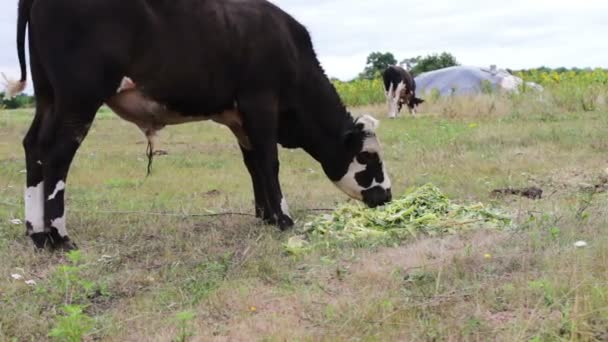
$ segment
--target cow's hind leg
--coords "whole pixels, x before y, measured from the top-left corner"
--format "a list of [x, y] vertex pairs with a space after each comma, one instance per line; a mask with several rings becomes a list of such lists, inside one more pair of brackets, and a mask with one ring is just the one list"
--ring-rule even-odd
[[31, 125], [23, 141], [23, 145], [25, 153], [26, 169], [26, 186], [24, 199], [25, 205], [25, 216], [26, 234], [31, 237], [34, 243], [37, 248], [43, 248], [47, 242], [48, 238], [48, 234], [45, 230], [44, 217], [44, 196], [43, 159], [40, 148], [39, 137], [43, 120], [50, 115], [52, 108], [51, 98], [39, 93], [36, 100], [36, 112]]
[[[243, 115], [245, 128], [251, 143], [252, 151], [244, 153], [245, 161], [254, 181], [254, 193], [257, 186], [260, 196], [256, 195], [256, 211], [262, 206], [263, 216], [266, 222], [277, 225], [283, 230], [293, 226], [294, 222], [289, 215], [286, 202], [282, 194], [278, 176], [279, 171], [278, 150], [278, 137], [277, 133], [278, 125], [278, 107], [276, 97], [270, 93], [257, 93], [239, 97], [239, 109]], [[262, 197], [263, 203], [257, 203], [258, 197]]]
[[44, 187], [44, 219], [45, 229], [48, 233], [51, 247], [55, 249], [59, 248], [67, 250], [77, 248], [68, 236], [66, 228], [66, 216], [64, 199], [69, 168], [75, 154], [88, 131], [97, 111], [102, 103], [101, 97], [97, 99], [91, 98], [91, 94], [86, 92], [78, 92], [67, 98], [57, 98], [53, 111], [52, 119], [45, 121], [43, 129], [41, 149], [44, 156], [43, 163]]
[[386, 100], [388, 108], [388, 117], [390, 118], [394, 118], [396, 114], [395, 115], [396, 110], [394, 108], [394, 100], [395, 94], [394, 92], [395, 90], [393, 86], [393, 82], [390, 82], [389, 89], [385, 92]]

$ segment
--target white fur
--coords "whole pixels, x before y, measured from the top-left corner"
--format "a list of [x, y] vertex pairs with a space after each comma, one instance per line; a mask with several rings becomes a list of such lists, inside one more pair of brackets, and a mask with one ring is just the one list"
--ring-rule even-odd
[[65, 237], [68, 236], [67, 230], [66, 227], [66, 219], [65, 210], [64, 213], [61, 217], [51, 220], [51, 227], [53, 227], [57, 229], [58, 233], [61, 237]]
[[395, 93], [393, 86], [393, 84], [391, 83], [387, 92], [386, 93], [387, 102], [388, 108], [388, 117], [390, 118], [394, 118], [396, 114], [396, 107], [394, 107], [394, 103]]
[[347, 172], [340, 181], [336, 182], [335, 181], [335, 185], [349, 196], [355, 199], [359, 200], [363, 200], [362, 193], [365, 189], [358, 184], [355, 178], [356, 174], [366, 169], [365, 165], [359, 163], [355, 158], [350, 164]]
[[369, 136], [364, 140], [363, 145], [361, 152], [365, 152], [378, 153], [380, 152], [381, 146], [379, 140], [374, 136]]
[[60, 191], [64, 191], [66, 187], [66, 183], [60, 180], [56, 185], [54, 190], [53, 192], [48, 198], [49, 201], [55, 199], [57, 195]]
[[130, 89], [134, 89], [135, 87], [135, 83], [130, 78], [125, 76], [121, 81], [121, 82], [116, 92], [117, 94]]
[[405, 87], [405, 84], [402, 80], [397, 86], [397, 87], [392, 95], [391, 102], [391, 110], [389, 114], [390, 119], [391, 118], [395, 118], [398, 114], [398, 106], [400, 99], [400, 95], [402, 91]]
[[283, 213], [284, 214], [290, 217], [291, 217], [289, 210], [289, 207], [287, 202], [284, 197], [283, 199], [282, 197], [281, 204], [281, 210]]
[[393, 116], [391, 116], [393, 112], [392, 105], [393, 101], [394, 91], [392, 81], [389, 86], [389, 88], [385, 93], [386, 98], [387, 102], [388, 110], [388, 116], [391, 117]]
[[364, 126], [363, 130], [372, 133], [376, 131], [376, 130], [379, 126], [379, 121], [373, 117], [369, 115], [363, 115], [363, 116], [357, 119], [357, 123], [362, 123]]
[[36, 187], [30, 187], [26, 188], [25, 193], [25, 217], [26, 221], [30, 223], [33, 229], [33, 233], [40, 233], [44, 232], [44, 183], [40, 182]]
[[6, 100], [11, 99], [16, 96], [23, 92], [26, 86], [26, 81], [22, 81], [10, 80], [7, 77], [3, 72], [2, 74], [4, 81], [5, 94], [4, 97]]

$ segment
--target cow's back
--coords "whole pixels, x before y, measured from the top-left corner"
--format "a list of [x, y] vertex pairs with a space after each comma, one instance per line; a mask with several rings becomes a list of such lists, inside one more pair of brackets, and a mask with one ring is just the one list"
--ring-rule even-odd
[[311, 64], [310, 58], [315, 56], [306, 30], [291, 17], [274, 5], [264, 0], [128, 0], [86, 0], [86, 7], [81, 0], [36, 1], [32, 10], [31, 27], [34, 39], [32, 43], [51, 74], [52, 82], [60, 82], [60, 78], [81, 77], [77, 74], [86, 74], [86, 61], [82, 57], [103, 59], [102, 63], [109, 73], [123, 74], [137, 81], [138, 87], [152, 98], [182, 113], [193, 114], [204, 112], [215, 112], [232, 105], [236, 93], [247, 87], [281, 89], [288, 89], [291, 83], [296, 82], [302, 72], [302, 63]]

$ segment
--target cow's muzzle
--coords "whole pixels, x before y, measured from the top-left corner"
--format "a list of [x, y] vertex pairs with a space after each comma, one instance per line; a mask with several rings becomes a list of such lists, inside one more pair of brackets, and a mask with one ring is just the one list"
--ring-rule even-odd
[[380, 186], [375, 186], [375, 187], [362, 191], [363, 202], [369, 207], [374, 208], [386, 204], [392, 200], [392, 194], [391, 189], [385, 189]]

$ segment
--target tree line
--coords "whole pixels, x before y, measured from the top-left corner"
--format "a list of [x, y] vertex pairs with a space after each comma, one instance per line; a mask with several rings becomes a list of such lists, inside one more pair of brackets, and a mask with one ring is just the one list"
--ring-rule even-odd
[[359, 79], [373, 79], [379, 77], [386, 68], [391, 65], [400, 65], [411, 72], [414, 77], [422, 73], [449, 67], [460, 65], [455, 56], [447, 52], [443, 52], [439, 54], [432, 54], [425, 56], [421, 56], [406, 58], [399, 62], [391, 52], [372, 52], [367, 58], [365, 69], [358, 76]]
[[[413, 76], [417, 76], [423, 73], [458, 65], [460, 64], [454, 55], [448, 52], [437, 53], [424, 56], [405, 58], [399, 62], [391, 52], [373, 52], [367, 56], [366, 66], [363, 71], [358, 75], [357, 79], [373, 79], [381, 77], [382, 72], [390, 65], [399, 65], [410, 71]], [[561, 74], [573, 72], [577, 74], [593, 71], [598, 68], [580, 68], [576, 67], [572, 68], [561, 67], [553, 68], [543, 66], [535, 68], [517, 70], [505, 69], [512, 74], [519, 73], [554, 73]], [[604, 71], [608, 71], [608, 69], [603, 69]]]
[[0, 109], [13, 109], [33, 107], [35, 102], [34, 97], [26, 94], [22, 94], [18, 95], [11, 99], [5, 99], [3, 92], [0, 92]]
[[[448, 52], [437, 53], [424, 56], [411, 57], [403, 59], [399, 62], [391, 52], [373, 52], [368, 55], [364, 69], [354, 81], [361, 80], [372, 80], [381, 78], [382, 73], [389, 65], [400, 65], [411, 72], [414, 77], [423, 73], [458, 65], [460, 64], [454, 55]], [[577, 74], [593, 71], [589, 68], [568, 68], [564, 67], [552, 68], [542, 66], [538, 68], [515, 70], [506, 69], [511, 73], [525, 75], [534, 74], [563, 74], [573, 72]], [[12, 109], [33, 107], [35, 103], [34, 97], [26, 94], [21, 94], [11, 99], [4, 99], [4, 93], [0, 92], [0, 109]], [[331, 79], [336, 83], [337, 79]], [[607, 72], [608, 69], [601, 69]]]

